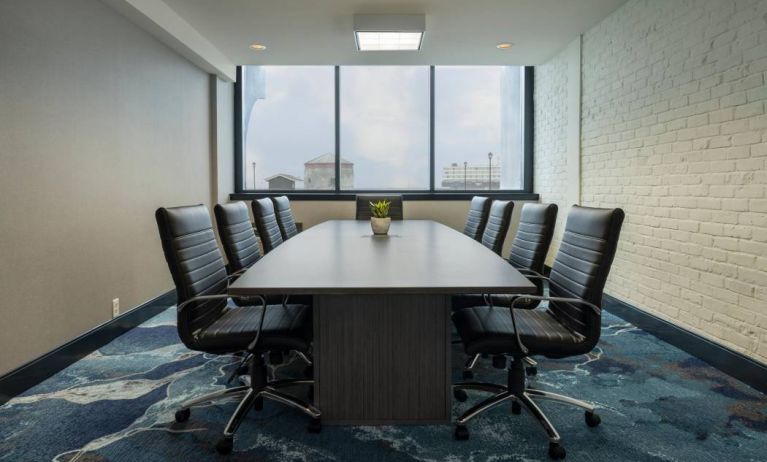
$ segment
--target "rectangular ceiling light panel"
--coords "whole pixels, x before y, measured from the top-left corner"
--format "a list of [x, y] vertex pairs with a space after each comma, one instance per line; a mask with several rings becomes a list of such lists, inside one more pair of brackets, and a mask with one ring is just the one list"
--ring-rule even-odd
[[354, 15], [354, 24], [355, 42], [359, 51], [386, 51], [409, 50], [419, 50], [421, 46], [425, 29], [425, 15]]

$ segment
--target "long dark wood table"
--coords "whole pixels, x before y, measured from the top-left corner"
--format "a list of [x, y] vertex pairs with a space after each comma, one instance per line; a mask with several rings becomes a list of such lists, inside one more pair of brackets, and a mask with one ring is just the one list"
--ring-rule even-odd
[[459, 293], [532, 293], [536, 288], [501, 257], [465, 235], [437, 222], [422, 220], [393, 221], [388, 236], [373, 236], [368, 221], [331, 220], [308, 229], [275, 248], [243, 274], [230, 288], [230, 295], [313, 294], [315, 401], [322, 413], [323, 423], [338, 424], [448, 423], [451, 417], [450, 324], [450, 296]]

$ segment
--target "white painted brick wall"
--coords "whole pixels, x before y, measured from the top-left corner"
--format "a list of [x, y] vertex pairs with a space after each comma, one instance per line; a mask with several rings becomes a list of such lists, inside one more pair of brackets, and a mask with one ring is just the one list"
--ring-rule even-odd
[[[606, 292], [760, 360], [767, 361], [767, 119], [767, 0], [631, 0], [583, 36], [581, 132], [582, 204], [591, 206], [624, 208], [627, 217]], [[536, 75], [536, 138], [536, 183], [543, 200], [556, 200], [561, 111], [555, 93], [561, 85], [556, 57]]]
[[564, 224], [566, 211], [571, 204], [567, 203], [567, 125], [568, 103], [567, 93], [568, 81], [568, 60], [563, 52], [544, 64], [535, 68], [534, 79], [534, 190], [540, 195], [540, 201], [544, 203], [556, 203], [559, 207], [556, 229], [549, 254], [548, 265], [551, 262], [560, 242], [561, 230]]

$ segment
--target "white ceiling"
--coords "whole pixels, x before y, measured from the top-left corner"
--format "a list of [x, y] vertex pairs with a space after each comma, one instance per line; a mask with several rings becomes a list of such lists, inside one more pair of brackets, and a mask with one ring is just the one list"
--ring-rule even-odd
[[[414, 1], [316, 0], [164, 0], [166, 4], [203, 37], [235, 64], [505, 64], [534, 65], [543, 63], [577, 37], [622, 5], [627, 0], [418, 0]], [[426, 30], [422, 51], [372, 52], [358, 52], [355, 48], [352, 30], [352, 15], [356, 14], [426, 14]], [[262, 52], [251, 51], [248, 46], [255, 42], [265, 44], [269, 48]], [[494, 46], [500, 42], [513, 42], [515, 47], [507, 51], [499, 50]]]

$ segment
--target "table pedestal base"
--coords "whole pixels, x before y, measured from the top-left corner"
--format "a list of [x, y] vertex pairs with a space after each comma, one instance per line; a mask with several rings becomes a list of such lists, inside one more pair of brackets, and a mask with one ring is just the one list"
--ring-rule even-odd
[[353, 295], [315, 295], [313, 308], [314, 324], [314, 343], [315, 403], [322, 413], [322, 423], [363, 425], [449, 423], [451, 416], [450, 329], [449, 296], [421, 294], [409, 295], [357, 294]]

